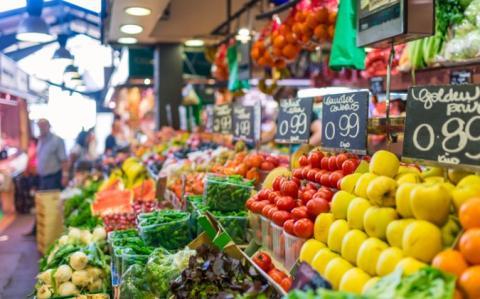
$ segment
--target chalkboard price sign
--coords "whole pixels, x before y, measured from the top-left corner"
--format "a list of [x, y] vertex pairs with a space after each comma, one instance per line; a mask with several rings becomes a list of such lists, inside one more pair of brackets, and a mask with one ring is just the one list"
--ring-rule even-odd
[[345, 150], [361, 154], [366, 154], [367, 146], [368, 101], [369, 97], [368, 91], [362, 91], [360, 92], [345, 93], [325, 96], [323, 100], [322, 119], [322, 147], [327, 149], [340, 150]]
[[275, 140], [278, 143], [299, 144], [308, 142], [310, 135], [310, 128], [313, 103], [313, 98], [304, 98], [300, 99], [296, 99], [282, 100], [280, 103], [280, 108], [279, 115], [277, 119], [277, 128]]
[[422, 160], [446, 166], [460, 165], [464, 168], [480, 169], [480, 85], [449, 85], [442, 86], [413, 87], [409, 89], [407, 101], [406, 120], [403, 153], [403, 157], [412, 160]]
[[255, 115], [253, 106], [249, 106], [233, 105], [233, 137], [238, 140], [243, 140], [249, 143], [254, 142], [255, 138]]
[[228, 104], [225, 104], [221, 105], [215, 105], [213, 109], [213, 132], [216, 133], [227, 134], [231, 134], [232, 132], [232, 105]]

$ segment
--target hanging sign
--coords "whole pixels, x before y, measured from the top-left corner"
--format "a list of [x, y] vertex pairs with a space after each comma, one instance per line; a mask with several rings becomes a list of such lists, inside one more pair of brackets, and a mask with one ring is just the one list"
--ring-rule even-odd
[[232, 105], [230, 104], [225, 104], [221, 105], [215, 105], [213, 108], [213, 132], [216, 133], [227, 134], [231, 134], [232, 132]]
[[275, 139], [276, 143], [285, 143], [294, 144], [307, 143], [310, 136], [310, 128], [313, 103], [313, 98], [294, 99], [282, 100], [280, 103], [280, 109], [277, 121], [277, 127]]
[[255, 140], [255, 110], [253, 106], [234, 105], [233, 108], [232, 123], [233, 121], [233, 135], [234, 139], [238, 140], [242, 140], [249, 143], [253, 143]]
[[367, 136], [368, 114], [368, 104], [369, 94], [367, 90], [359, 92], [345, 93], [325, 96], [323, 100], [322, 119], [322, 139], [321, 143], [323, 148], [333, 150], [344, 150], [361, 154], [366, 154], [367, 150]]
[[445, 166], [460, 165], [464, 168], [480, 169], [480, 85], [448, 85], [442, 86], [413, 87], [409, 89], [407, 101], [403, 157], [409, 160], [421, 160]]

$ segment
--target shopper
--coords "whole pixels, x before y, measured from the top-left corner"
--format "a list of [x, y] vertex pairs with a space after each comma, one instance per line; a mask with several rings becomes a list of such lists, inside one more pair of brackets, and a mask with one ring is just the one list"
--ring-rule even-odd
[[37, 170], [39, 177], [39, 190], [61, 190], [68, 182], [68, 160], [63, 139], [51, 132], [51, 127], [49, 121], [45, 119], [41, 119], [37, 122], [40, 133], [37, 150]]
[[126, 140], [125, 135], [123, 131], [122, 123], [120, 119], [116, 117], [113, 122], [112, 125], [111, 132], [107, 137], [105, 141], [105, 152], [106, 154], [110, 154], [114, 153], [118, 150], [128, 145], [128, 143]]

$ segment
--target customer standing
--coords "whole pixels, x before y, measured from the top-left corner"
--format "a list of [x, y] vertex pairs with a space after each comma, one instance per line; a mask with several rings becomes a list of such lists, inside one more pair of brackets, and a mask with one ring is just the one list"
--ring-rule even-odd
[[40, 132], [37, 149], [37, 170], [39, 177], [39, 190], [51, 190], [55, 189], [59, 190], [68, 183], [68, 160], [63, 139], [51, 132], [51, 127], [49, 121], [45, 119], [41, 119], [37, 122]]

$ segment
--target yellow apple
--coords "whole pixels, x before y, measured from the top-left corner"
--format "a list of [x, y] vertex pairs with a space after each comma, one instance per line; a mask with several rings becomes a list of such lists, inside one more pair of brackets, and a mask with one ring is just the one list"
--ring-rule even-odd
[[388, 151], [380, 150], [375, 153], [372, 157], [370, 162], [369, 169], [370, 172], [381, 176], [386, 176], [392, 178], [398, 173], [400, 162], [396, 155]]
[[411, 191], [418, 186], [420, 185], [417, 184], [409, 183], [405, 183], [401, 185], [400, 184], [396, 192], [395, 198], [397, 211], [402, 217], [406, 218], [413, 217], [413, 213], [411, 210], [410, 199]]
[[330, 282], [333, 288], [333, 289], [338, 290], [341, 279], [347, 271], [353, 268], [353, 266], [341, 257], [336, 257], [331, 260], [327, 265], [325, 269], [325, 273], [324, 278], [325, 276], [326, 280]]
[[428, 265], [419, 261], [414, 258], [410, 257], [406, 257], [402, 259], [398, 263], [395, 269], [395, 270], [402, 269], [403, 271], [403, 275], [406, 276], [410, 275], [416, 272], [422, 268], [427, 267]]
[[376, 238], [369, 238], [363, 242], [359, 249], [357, 257], [357, 266], [366, 272], [370, 275], [376, 275], [376, 265], [379, 257], [382, 251], [388, 248], [388, 245], [384, 242]]
[[378, 176], [371, 181], [368, 186], [367, 191], [367, 197], [372, 204], [372, 205], [381, 206], [391, 207], [395, 206], [395, 195], [397, 187], [397, 184], [395, 180], [389, 177], [385, 176]]
[[372, 180], [376, 177], [378, 177], [374, 174], [370, 173], [364, 173], [358, 180], [355, 186], [354, 193], [357, 197], [367, 198], [367, 190], [368, 186]]
[[441, 184], [422, 184], [412, 190], [410, 196], [410, 206], [413, 214], [416, 219], [425, 220], [433, 223], [441, 227], [448, 219], [452, 199], [449, 191]]
[[346, 176], [342, 179], [340, 185], [340, 189], [349, 193], [353, 194], [353, 192], [355, 188], [355, 186], [358, 180], [362, 175], [361, 173], [354, 173]]
[[456, 186], [449, 182], [444, 182], [446, 183], [442, 183], [442, 186], [450, 192], [448, 193], [452, 196], [453, 191], [456, 189]]
[[341, 252], [341, 256], [349, 262], [353, 264], [356, 263], [358, 251], [362, 243], [367, 239], [367, 235], [363, 232], [357, 229], [353, 229], [346, 233], [342, 241]]
[[351, 201], [347, 211], [347, 221], [350, 228], [363, 230], [364, 215], [366, 211], [371, 205], [369, 201], [363, 198], [359, 197], [358, 197], [356, 198], [355, 198]]
[[395, 177], [395, 181], [396, 180], [398, 185], [400, 185], [406, 183], [413, 183], [417, 184], [422, 182], [422, 179], [419, 173], [415, 173], [411, 172], [413, 173], [408, 173], [400, 174]]
[[324, 276], [325, 274], [325, 269], [328, 263], [334, 258], [339, 257], [339, 256], [327, 248], [321, 248], [314, 257], [311, 265], [320, 275]]
[[455, 241], [462, 228], [457, 217], [450, 215], [448, 220], [446, 224], [443, 225], [441, 229], [442, 235], [443, 246], [446, 247], [451, 247], [452, 245]]
[[402, 244], [403, 236], [405, 230], [408, 225], [415, 221], [414, 219], [401, 219], [399, 220], [395, 220], [389, 223], [387, 227], [386, 234], [387, 240], [390, 245], [395, 247], [402, 248]]
[[419, 174], [421, 173], [419, 169], [416, 167], [412, 166], [408, 166], [400, 165], [399, 168], [397, 176], [398, 175], [399, 175], [407, 173], [415, 173]]
[[333, 251], [339, 253], [341, 252], [342, 241], [345, 235], [349, 230], [348, 225], [346, 221], [342, 219], [340, 219], [333, 222], [329, 230], [327, 243], [329, 248]]
[[384, 240], [386, 239], [386, 231], [388, 224], [399, 218], [395, 210], [396, 209], [385, 207], [373, 207], [368, 208], [364, 216], [364, 228], [366, 233], [371, 237], [378, 238]]
[[349, 292], [357, 294], [361, 294], [366, 283], [371, 279], [370, 275], [369, 275], [359, 268], [352, 268], [345, 273], [341, 279], [339, 286], [339, 290], [342, 291]]
[[420, 220], [416, 220], [409, 224], [405, 229], [402, 240], [402, 248], [405, 255], [411, 257], [415, 258], [423, 262], [430, 263], [434, 256], [441, 251], [443, 247], [441, 230], [438, 227], [428, 221]]
[[321, 213], [316, 217], [314, 225], [314, 238], [319, 241], [325, 244], [327, 243], [328, 237], [328, 232], [332, 223], [335, 221], [333, 214], [329, 213]]
[[422, 171], [421, 176], [423, 179], [434, 176], [441, 177], [443, 177], [444, 173], [443, 168], [439, 167], [427, 167]]
[[454, 207], [458, 210], [463, 203], [474, 197], [476, 197], [480, 196], [480, 190], [475, 187], [471, 186], [458, 187], [458, 185], [451, 193], [453, 201]]
[[348, 207], [351, 201], [355, 196], [345, 191], [341, 190], [342, 191], [337, 191], [333, 197], [331, 203], [331, 212], [335, 218], [336, 219], [346, 219]]
[[465, 171], [456, 169], [448, 169], [448, 177], [450, 181], [454, 184], [458, 184], [462, 179], [469, 175], [473, 175], [471, 174], [473, 173]]
[[480, 176], [471, 174], [473, 175], [471, 175], [465, 176], [465, 177], [461, 179], [457, 185], [457, 188], [468, 187], [473, 187], [477, 189], [480, 189]]
[[442, 184], [446, 182], [445, 177], [433, 176], [431, 177], [424, 178], [424, 184]]
[[380, 277], [376, 276], [374, 277], [372, 277], [364, 286], [362, 290], [362, 294], [364, 294], [377, 283], [380, 279]]
[[402, 250], [396, 247], [392, 247], [385, 249], [380, 255], [377, 264], [376, 271], [379, 276], [384, 276], [389, 274], [394, 271], [396, 266], [400, 261], [403, 257], [403, 255]]
[[299, 260], [311, 264], [312, 261], [317, 252], [322, 248], [326, 247], [325, 244], [317, 240], [313, 239], [309, 239], [302, 245], [299, 256]]

